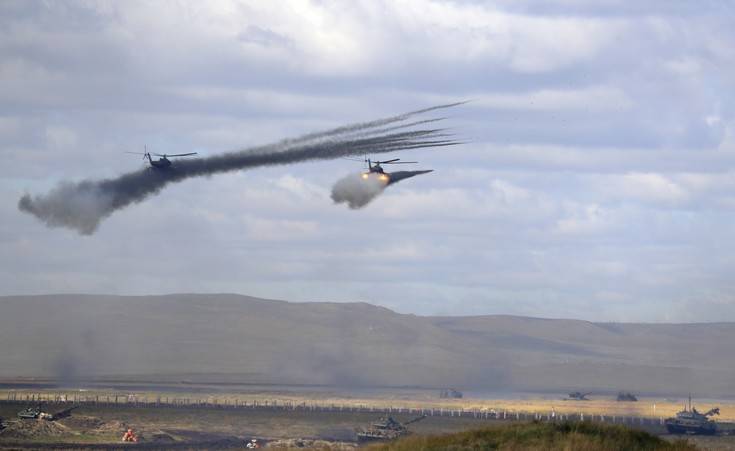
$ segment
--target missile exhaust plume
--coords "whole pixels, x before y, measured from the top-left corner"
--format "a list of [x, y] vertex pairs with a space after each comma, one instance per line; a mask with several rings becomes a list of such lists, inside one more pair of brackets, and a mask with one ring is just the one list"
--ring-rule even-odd
[[382, 193], [385, 188], [404, 179], [431, 172], [433, 170], [423, 170], [419, 171], [399, 171], [388, 174], [366, 173], [357, 173], [348, 175], [337, 181], [332, 188], [331, 198], [336, 203], [346, 203], [350, 209], [359, 209], [365, 206], [376, 197]]
[[459, 105], [465, 102], [440, 105], [373, 121], [357, 123], [278, 142], [273, 144], [239, 150], [209, 157], [176, 160], [171, 168], [160, 170], [148, 169], [127, 173], [114, 178], [99, 180], [85, 180], [78, 182], [62, 181], [46, 195], [23, 195], [17, 204], [19, 209], [36, 217], [50, 227], [67, 227], [85, 235], [94, 234], [101, 221], [116, 211], [156, 194], [169, 184], [182, 181], [192, 177], [206, 176], [262, 166], [283, 165], [313, 160], [324, 160], [350, 156], [384, 153], [412, 149], [451, 146], [459, 143], [446, 134], [444, 129], [420, 127], [442, 119], [438, 118], [408, 121], [418, 115]]

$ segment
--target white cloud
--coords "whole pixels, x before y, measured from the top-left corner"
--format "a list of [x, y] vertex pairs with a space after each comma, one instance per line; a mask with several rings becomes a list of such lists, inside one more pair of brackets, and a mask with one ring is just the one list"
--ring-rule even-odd
[[74, 130], [67, 127], [57, 126], [49, 126], [46, 130], [46, 138], [48, 146], [52, 148], [69, 150], [76, 146], [78, 143], [77, 135]]
[[308, 221], [273, 220], [269, 219], [245, 217], [244, 223], [248, 239], [256, 241], [266, 240], [267, 241], [283, 241], [302, 240], [306, 238], [315, 236], [318, 232], [318, 226], [316, 222]]
[[[3, 159], [0, 187], [0, 284], [7, 293], [68, 291], [111, 292], [234, 291], [268, 297], [304, 300], [369, 300], [412, 313], [506, 313], [634, 320], [689, 319], [699, 298], [719, 313], [702, 319], [735, 318], [731, 300], [735, 245], [731, 230], [735, 215], [734, 62], [732, 16], [720, 9], [617, 2], [487, 3], [406, 0], [399, 2], [88, 2], [12, 3], [0, 16], [4, 33], [0, 48], [0, 155]], [[61, 178], [105, 177], [141, 167], [122, 151], [148, 146], [158, 151], [193, 150], [208, 154], [270, 142], [320, 129], [460, 99], [474, 100], [450, 112], [442, 125], [467, 143], [460, 147], [395, 155], [437, 171], [388, 188], [383, 196], [360, 212], [334, 207], [329, 197], [330, 184], [356, 167], [344, 161], [271, 168], [187, 181], [112, 216], [94, 237], [81, 238], [45, 228], [14, 208], [21, 192], [43, 192]]]
[[594, 203], [589, 205], [571, 206], [569, 215], [557, 221], [557, 229], [561, 234], [582, 235], [599, 234], [607, 232], [615, 225], [615, 220], [610, 211]]
[[593, 111], [616, 110], [626, 110], [632, 107], [633, 103], [627, 95], [619, 90], [608, 87], [602, 86], [598, 87], [588, 87], [576, 90], [548, 90], [519, 94], [483, 94], [469, 97], [473, 99], [472, 106], [517, 110], [558, 111], [572, 110]]
[[686, 190], [673, 181], [660, 174], [650, 173], [630, 173], [624, 175], [616, 180], [609, 188], [623, 198], [637, 200], [658, 202], [677, 203], [687, 200], [689, 196]]

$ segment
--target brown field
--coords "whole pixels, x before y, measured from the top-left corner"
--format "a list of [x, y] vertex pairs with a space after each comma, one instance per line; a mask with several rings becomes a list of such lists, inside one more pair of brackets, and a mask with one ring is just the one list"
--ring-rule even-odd
[[[84, 401], [70, 418], [43, 429], [0, 434], [0, 447], [36, 444], [71, 443], [117, 443], [125, 428], [129, 426], [140, 432], [151, 447], [154, 443], [193, 443], [203, 449], [218, 440], [237, 448], [246, 438], [257, 437], [268, 440], [303, 438], [328, 440], [348, 443], [355, 441], [355, 430], [367, 425], [382, 414], [378, 413], [342, 411], [332, 412], [293, 410], [249, 409], [224, 409], [211, 406], [253, 404], [291, 403], [305, 405], [415, 409], [501, 411], [549, 414], [553, 409], [557, 415], [582, 413], [591, 417], [597, 415], [624, 417], [638, 416], [653, 417], [653, 403], [656, 418], [670, 416], [682, 408], [680, 403], [657, 398], [642, 398], [637, 402], [618, 402], [610, 397], [594, 397], [589, 401], [564, 401], [529, 395], [521, 396], [517, 399], [440, 399], [434, 390], [407, 389], [351, 393], [345, 390], [276, 389], [228, 391], [222, 387], [208, 393], [198, 390], [156, 391], [148, 390], [142, 385], [133, 390], [109, 389], [46, 389], [0, 390], [0, 417], [15, 421], [15, 415], [26, 403], [3, 402], [11, 398], [59, 399], [64, 396], [67, 402]], [[498, 422], [491, 420], [442, 416], [431, 416], [409, 427], [416, 434], [436, 434], [467, 430]], [[703, 449], [735, 449], [735, 436], [710, 438], [690, 439]], [[184, 402], [208, 402], [210, 407], [157, 407], [145, 404]], [[735, 421], [735, 404], [719, 402], [722, 414], [718, 421]], [[656, 434], [665, 434], [663, 427], [655, 424], [646, 426], [647, 430]], [[703, 411], [716, 405], [711, 402], [696, 404]], [[408, 420], [413, 415], [403, 413], [395, 415], [400, 421]], [[139, 406], [125, 404], [129, 399], [138, 401]], [[114, 400], [118, 396], [119, 405], [103, 405]], [[101, 405], [94, 405], [92, 400], [98, 400]], [[54, 410], [52, 402], [47, 410]]]
[[[316, 412], [269, 410], [201, 408], [162, 408], [120, 406], [85, 406], [75, 411], [70, 418], [51, 423], [40, 420], [13, 421], [10, 427], [0, 434], [0, 447], [34, 446], [38, 444], [109, 444], [118, 443], [126, 428], [131, 427], [143, 438], [141, 443], [162, 445], [167, 442], [198, 444], [197, 448], [207, 448], [209, 443], [223, 441], [235, 448], [241, 448], [244, 440], [255, 437], [266, 441], [299, 438], [328, 440], [349, 444], [355, 441], [355, 430], [375, 420], [379, 415], [367, 413], [343, 412]], [[488, 423], [465, 418], [433, 417], [412, 425], [411, 431], [422, 434], [462, 431]], [[18, 405], [0, 404], [0, 416], [14, 420]], [[395, 416], [400, 421], [407, 421], [410, 417], [404, 414]], [[218, 442], [217, 448], [227, 448]]]
[[[591, 401], [562, 400], [563, 394], [556, 399], [531, 395], [522, 395], [517, 399], [480, 399], [476, 398], [450, 399], [440, 399], [435, 391], [425, 390], [404, 390], [378, 391], [368, 394], [352, 393], [343, 390], [325, 391], [309, 391], [307, 387], [301, 391], [272, 389], [267, 391], [255, 390], [232, 392], [223, 391], [212, 393], [177, 391], [147, 391], [142, 385], [139, 390], [127, 391], [103, 389], [75, 390], [39, 390], [35, 389], [13, 390], [0, 390], [0, 400], [5, 400], [14, 395], [19, 399], [41, 395], [43, 399], [65, 396], [67, 400], [82, 399], [97, 399], [101, 401], [113, 401], [118, 395], [118, 402], [124, 402], [131, 395], [140, 402], [152, 403], [158, 400], [167, 403], [176, 401], [207, 402], [211, 404], [230, 405], [256, 402], [260, 404], [276, 402], [280, 404], [287, 403], [328, 406], [332, 405], [353, 407], [366, 406], [378, 408], [394, 408], [498, 411], [539, 413], [545, 415], [554, 411], [558, 414], [573, 414], [617, 416], [637, 416], [651, 418], [664, 418], [672, 416], [682, 408], [687, 399], [673, 400], [651, 397], [639, 397], [639, 402], [617, 402], [614, 397], [590, 395]], [[695, 399], [693, 403], [698, 410], [705, 411], [713, 407], [720, 407], [720, 416], [715, 419], [724, 422], [735, 422], [735, 404], [732, 400], [699, 402]]]

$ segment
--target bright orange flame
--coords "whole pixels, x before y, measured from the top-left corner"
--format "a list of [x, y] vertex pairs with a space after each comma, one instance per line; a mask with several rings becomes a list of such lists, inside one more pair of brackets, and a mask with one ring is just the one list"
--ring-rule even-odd
[[363, 173], [362, 176], [363, 179], [367, 179], [368, 178], [368, 174], [367, 173]]

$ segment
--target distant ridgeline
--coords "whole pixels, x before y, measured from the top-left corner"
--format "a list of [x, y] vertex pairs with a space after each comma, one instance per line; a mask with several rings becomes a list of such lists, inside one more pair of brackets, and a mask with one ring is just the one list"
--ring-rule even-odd
[[24, 376], [47, 377], [65, 381], [104, 376], [127, 379], [172, 381], [369, 386], [455, 387], [460, 390], [473, 389], [526, 391], [555, 390], [565, 393], [573, 390], [617, 392], [624, 389], [639, 393], [695, 393], [699, 397], [735, 393], [735, 360], [728, 357], [735, 339], [735, 324], [603, 324], [572, 320], [553, 320], [506, 316], [458, 317], [426, 317], [398, 314], [387, 309], [363, 303], [289, 303], [228, 294], [180, 294], [136, 297], [68, 295], [0, 297], [0, 378]]

